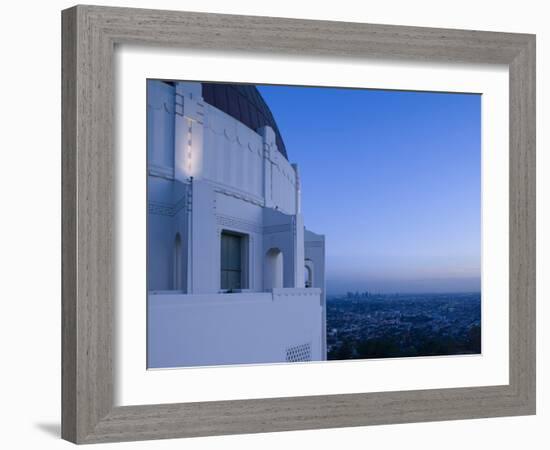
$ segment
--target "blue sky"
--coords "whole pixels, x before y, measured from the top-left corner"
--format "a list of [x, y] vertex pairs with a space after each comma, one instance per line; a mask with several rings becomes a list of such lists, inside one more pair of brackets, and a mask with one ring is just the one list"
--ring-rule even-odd
[[302, 209], [307, 229], [326, 235], [327, 293], [334, 294], [358, 290], [381, 292], [451, 292], [480, 290], [481, 220], [481, 95], [277, 86], [257, 86], [274, 114], [284, 140], [290, 161], [298, 163], [302, 180]]

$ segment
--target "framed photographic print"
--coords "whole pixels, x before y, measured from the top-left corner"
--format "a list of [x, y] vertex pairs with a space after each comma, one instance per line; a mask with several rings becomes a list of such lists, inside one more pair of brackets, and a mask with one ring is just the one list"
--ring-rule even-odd
[[535, 39], [533, 35], [86, 6], [63, 10], [63, 438], [80, 443], [201, 436], [531, 414], [535, 414]]

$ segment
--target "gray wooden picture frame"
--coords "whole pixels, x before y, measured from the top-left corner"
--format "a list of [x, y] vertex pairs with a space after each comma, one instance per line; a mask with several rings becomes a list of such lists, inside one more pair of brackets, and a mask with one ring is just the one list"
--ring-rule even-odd
[[[62, 11], [62, 438], [77, 443], [85, 443], [264, 432], [535, 414], [535, 35], [319, 21], [89, 6], [78, 6]], [[114, 407], [113, 398], [113, 327], [115, 271], [114, 257], [114, 173], [115, 151], [113, 131], [114, 68], [113, 61], [114, 45], [131, 43], [171, 47], [318, 56], [333, 58], [379, 58], [495, 64], [506, 64], [509, 68], [510, 205], [509, 356], [509, 384], [497, 386], [223, 401]]]

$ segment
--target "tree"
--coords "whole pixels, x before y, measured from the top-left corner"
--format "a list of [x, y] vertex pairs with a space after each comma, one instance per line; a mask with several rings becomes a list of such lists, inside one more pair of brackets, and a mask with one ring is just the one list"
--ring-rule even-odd
[[351, 359], [353, 355], [353, 346], [350, 340], [345, 339], [339, 347], [328, 355], [330, 360], [340, 360]]

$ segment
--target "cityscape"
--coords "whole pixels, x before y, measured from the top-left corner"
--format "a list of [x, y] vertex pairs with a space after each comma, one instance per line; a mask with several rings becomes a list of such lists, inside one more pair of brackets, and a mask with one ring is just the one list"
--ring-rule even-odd
[[375, 294], [368, 292], [350, 292], [343, 295], [328, 295], [327, 300], [327, 360], [334, 360], [451, 355], [481, 353], [481, 293], [437, 294]]

